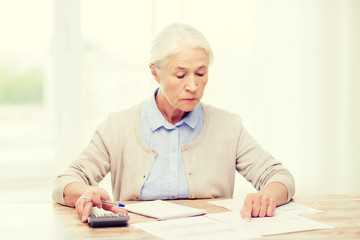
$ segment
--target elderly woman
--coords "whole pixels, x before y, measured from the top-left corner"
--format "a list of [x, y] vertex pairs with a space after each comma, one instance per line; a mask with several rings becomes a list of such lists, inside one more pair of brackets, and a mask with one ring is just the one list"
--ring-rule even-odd
[[[91, 141], [78, 158], [72, 163], [70, 167], [57, 178], [53, 192], [53, 201], [76, 208], [78, 214], [83, 222], [87, 220], [91, 207], [96, 206], [115, 212], [126, 212], [114, 206], [102, 204], [100, 200], [110, 200], [109, 194], [102, 188], [98, 187], [98, 183], [110, 172], [114, 200], [194, 199], [199, 198], [229, 198], [233, 196], [235, 173], [235, 169], [252, 183], [258, 192], [247, 195], [240, 213], [247, 220], [256, 217], [273, 216], [276, 207], [289, 201], [294, 194], [294, 180], [289, 171], [259, 146], [242, 125], [241, 119], [236, 115], [201, 102], [208, 79], [209, 65], [213, 57], [212, 51], [207, 41], [201, 33], [192, 27], [181, 24], [173, 24], [162, 31], [154, 41], [151, 52], [150, 66], [151, 74], [159, 85], [149, 100], [124, 111], [110, 114], [98, 128]], [[91, 198], [92, 201], [85, 200], [84, 197]]]

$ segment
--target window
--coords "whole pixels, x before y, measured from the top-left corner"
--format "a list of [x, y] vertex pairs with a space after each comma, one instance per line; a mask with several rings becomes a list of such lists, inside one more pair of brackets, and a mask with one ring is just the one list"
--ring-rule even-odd
[[[25, 1], [15, 0], [13, 1], [0, 1], [0, 25], [1, 33], [0, 56], [0, 166], [1, 172], [0, 181], [1, 194], [12, 193], [11, 197], [1, 198], [1, 201], [20, 201], [30, 193], [49, 185], [52, 177], [53, 143], [52, 122], [51, 117], [49, 95], [49, 54], [52, 31], [52, 1], [44, 0]], [[28, 195], [34, 200], [48, 198], [49, 193], [41, 190], [38, 194]], [[16, 189], [21, 189], [22, 193], [18, 192], [19, 196], [14, 195]]]

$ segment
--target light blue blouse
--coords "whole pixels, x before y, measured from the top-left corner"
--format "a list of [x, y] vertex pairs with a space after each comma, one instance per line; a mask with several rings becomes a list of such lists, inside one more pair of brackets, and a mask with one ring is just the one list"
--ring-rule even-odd
[[158, 108], [155, 101], [155, 97], [158, 91], [158, 88], [149, 100], [143, 103], [140, 119], [140, 131], [145, 143], [158, 152], [150, 172], [141, 190], [141, 200], [171, 199], [188, 198], [188, 185], [185, 170], [184, 162], [181, 147], [184, 144], [194, 141], [199, 135], [202, 129], [204, 120], [204, 116], [201, 104], [199, 104], [182, 120], [174, 125], [165, 120]]

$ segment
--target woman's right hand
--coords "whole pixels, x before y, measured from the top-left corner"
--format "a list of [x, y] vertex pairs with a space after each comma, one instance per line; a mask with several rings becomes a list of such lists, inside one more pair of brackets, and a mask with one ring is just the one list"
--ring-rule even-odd
[[[99, 208], [116, 213], [123, 213], [127, 215], [127, 211], [117, 206], [108, 204], [104, 204], [100, 201], [111, 201], [110, 197], [106, 190], [100, 187], [90, 186], [81, 183], [75, 182], [69, 184], [64, 190], [64, 199], [68, 206], [74, 206], [82, 222], [87, 222], [91, 209], [95, 206]], [[93, 200], [87, 200], [83, 198], [91, 199]], [[79, 196], [76, 200], [76, 195]], [[80, 197], [78, 194], [81, 193]], [[76, 202], [74, 204], [74, 199]]]

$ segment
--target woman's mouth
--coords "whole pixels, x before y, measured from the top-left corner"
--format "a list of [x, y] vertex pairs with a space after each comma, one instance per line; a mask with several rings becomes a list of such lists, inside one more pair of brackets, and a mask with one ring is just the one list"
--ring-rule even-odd
[[185, 101], [192, 102], [196, 100], [196, 98], [188, 98], [184, 99]]

